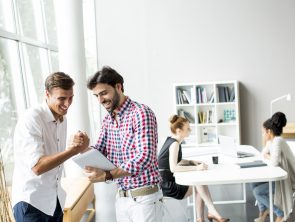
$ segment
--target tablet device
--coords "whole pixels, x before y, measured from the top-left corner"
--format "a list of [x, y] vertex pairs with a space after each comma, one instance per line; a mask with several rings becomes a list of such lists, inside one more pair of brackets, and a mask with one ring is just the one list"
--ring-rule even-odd
[[85, 152], [81, 154], [79, 154], [73, 157], [72, 160], [83, 169], [85, 169], [85, 166], [89, 166], [102, 169], [103, 170], [111, 170], [116, 168], [116, 166], [109, 160], [99, 151], [96, 149], [92, 149], [90, 150]]

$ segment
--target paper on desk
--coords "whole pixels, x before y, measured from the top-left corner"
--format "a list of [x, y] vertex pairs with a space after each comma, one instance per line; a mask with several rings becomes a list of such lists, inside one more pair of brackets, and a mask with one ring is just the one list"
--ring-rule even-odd
[[72, 158], [73, 161], [83, 169], [86, 167], [84, 166], [89, 166], [99, 168], [103, 170], [111, 170], [116, 168], [117, 167], [100, 152], [96, 149], [92, 149], [84, 153], [77, 155]]

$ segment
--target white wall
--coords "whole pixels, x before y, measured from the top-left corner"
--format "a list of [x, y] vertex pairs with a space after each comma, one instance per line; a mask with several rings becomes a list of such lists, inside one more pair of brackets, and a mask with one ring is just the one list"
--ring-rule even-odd
[[[174, 112], [173, 101], [173, 83], [185, 83], [201, 81], [236, 80], [240, 81], [241, 119], [242, 144], [250, 144], [257, 147], [261, 147], [261, 126], [263, 121], [270, 116], [270, 100], [284, 94], [291, 93], [294, 99], [291, 103], [281, 101], [275, 104], [274, 111], [280, 110], [286, 113], [289, 121], [295, 122], [295, 6], [295, 0], [213, 0], [209, 1], [191, 0], [96, 0], [97, 5], [98, 53], [99, 66], [110, 65], [125, 77], [125, 92], [133, 99], [148, 105], [154, 110], [158, 120], [159, 139], [169, 135], [168, 118]], [[116, 221], [110, 212], [100, 211], [97, 216], [97, 220], [107, 218], [111, 221]], [[101, 193], [97, 193], [105, 203], [110, 201], [110, 197], [104, 197]]]
[[[124, 76], [126, 82], [125, 86], [126, 92], [131, 98], [147, 104], [155, 111], [159, 125], [159, 138], [163, 137], [169, 134], [167, 118], [174, 112], [172, 90], [172, 83], [204, 81], [229, 80], [236, 79], [240, 81], [242, 133], [242, 143], [249, 144], [259, 147], [261, 143], [261, 124], [269, 115], [270, 100], [290, 92], [295, 97], [295, 41], [295, 2], [291, 0], [249, 0], [245, 1], [235, 0], [214, 0], [210, 1], [182, 0], [128, 0], [124, 1], [108, 0], [97, 0], [98, 23], [99, 65], [111, 65]], [[280, 101], [274, 105], [274, 111], [280, 110], [286, 113], [289, 121], [295, 121], [295, 99], [291, 102]]]

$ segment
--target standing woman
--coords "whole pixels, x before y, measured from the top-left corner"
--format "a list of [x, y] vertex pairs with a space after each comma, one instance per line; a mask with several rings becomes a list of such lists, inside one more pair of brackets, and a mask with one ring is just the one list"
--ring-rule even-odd
[[[273, 183], [274, 203], [273, 209], [276, 216], [276, 222], [284, 221], [288, 218], [293, 205], [292, 196], [295, 190], [295, 159], [291, 149], [286, 142], [281, 136], [283, 127], [286, 125], [287, 121], [284, 113], [280, 112], [276, 112], [270, 119], [266, 120], [263, 124], [262, 132], [263, 136], [263, 142], [265, 146], [262, 152], [263, 157], [268, 161], [268, 165], [274, 166], [278, 166], [284, 169], [288, 174], [288, 178], [284, 180]], [[268, 214], [269, 204], [269, 187], [268, 183], [254, 183], [252, 187], [253, 187], [253, 193], [258, 203], [259, 210], [260, 212], [259, 217], [254, 220], [256, 222], [264, 222]]]
[[185, 186], [176, 184], [175, 179], [173, 175], [174, 172], [184, 171], [199, 170], [207, 170], [207, 164], [198, 161], [186, 160], [182, 159], [182, 152], [181, 143], [184, 139], [189, 136], [191, 130], [189, 124], [188, 120], [182, 117], [174, 115], [170, 119], [170, 128], [172, 133], [171, 137], [167, 138], [160, 152], [158, 159], [160, 172], [163, 180], [162, 186], [163, 195], [177, 199], [183, 199], [188, 197], [192, 195], [193, 189], [195, 189], [196, 198], [196, 202], [197, 222], [204, 222], [204, 202], [208, 208], [208, 213], [207, 217], [209, 221], [224, 222], [230, 221], [228, 219], [223, 218], [217, 211], [213, 203], [207, 186]]

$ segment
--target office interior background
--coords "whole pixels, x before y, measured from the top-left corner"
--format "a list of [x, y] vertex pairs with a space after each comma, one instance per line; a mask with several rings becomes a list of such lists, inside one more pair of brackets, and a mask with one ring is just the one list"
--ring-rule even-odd
[[[62, 71], [71, 74], [76, 81], [74, 102], [68, 114], [69, 134], [79, 129], [87, 131], [91, 138], [91, 143], [95, 142], [101, 119], [105, 113], [96, 100], [86, 88], [86, 79], [105, 64], [112, 67], [125, 77], [125, 94], [135, 100], [150, 106], [155, 113], [158, 121], [159, 140], [169, 135], [168, 117], [175, 112], [173, 97], [173, 84], [230, 80], [239, 80], [240, 86], [241, 144], [249, 144], [261, 150], [261, 128], [263, 121], [270, 117], [270, 101], [288, 93], [295, 97], [295, 0], [214, 0], [210, 1], [190, 0], [185, 1], [177, 0], [122, 0], [0, 0], [0, 129], [1, 153], [5, 166], [7, 184], [11, 183], [11, 177], [13, 166], [13, 147], [12, 143], [14, 128], [19, 115], [27, 108], [36, 104], [44, 99], [43, 79], [51, 72]], [[104, 217], [114, 222], [114, 208], [106, 206], [106, 201], [114, 197], [114, 185], [97, 184], [95, 188], [97, 197], [97, 221], [104, 221]], [[289, 122], [295, 122], [295, 99], [289, 102], [282, 100], [274, 104], [272, 112], [281, 111], [285, 113]], [[69, 163], [65, 174], [70, 175], [80, 174], [79, 170]]]

